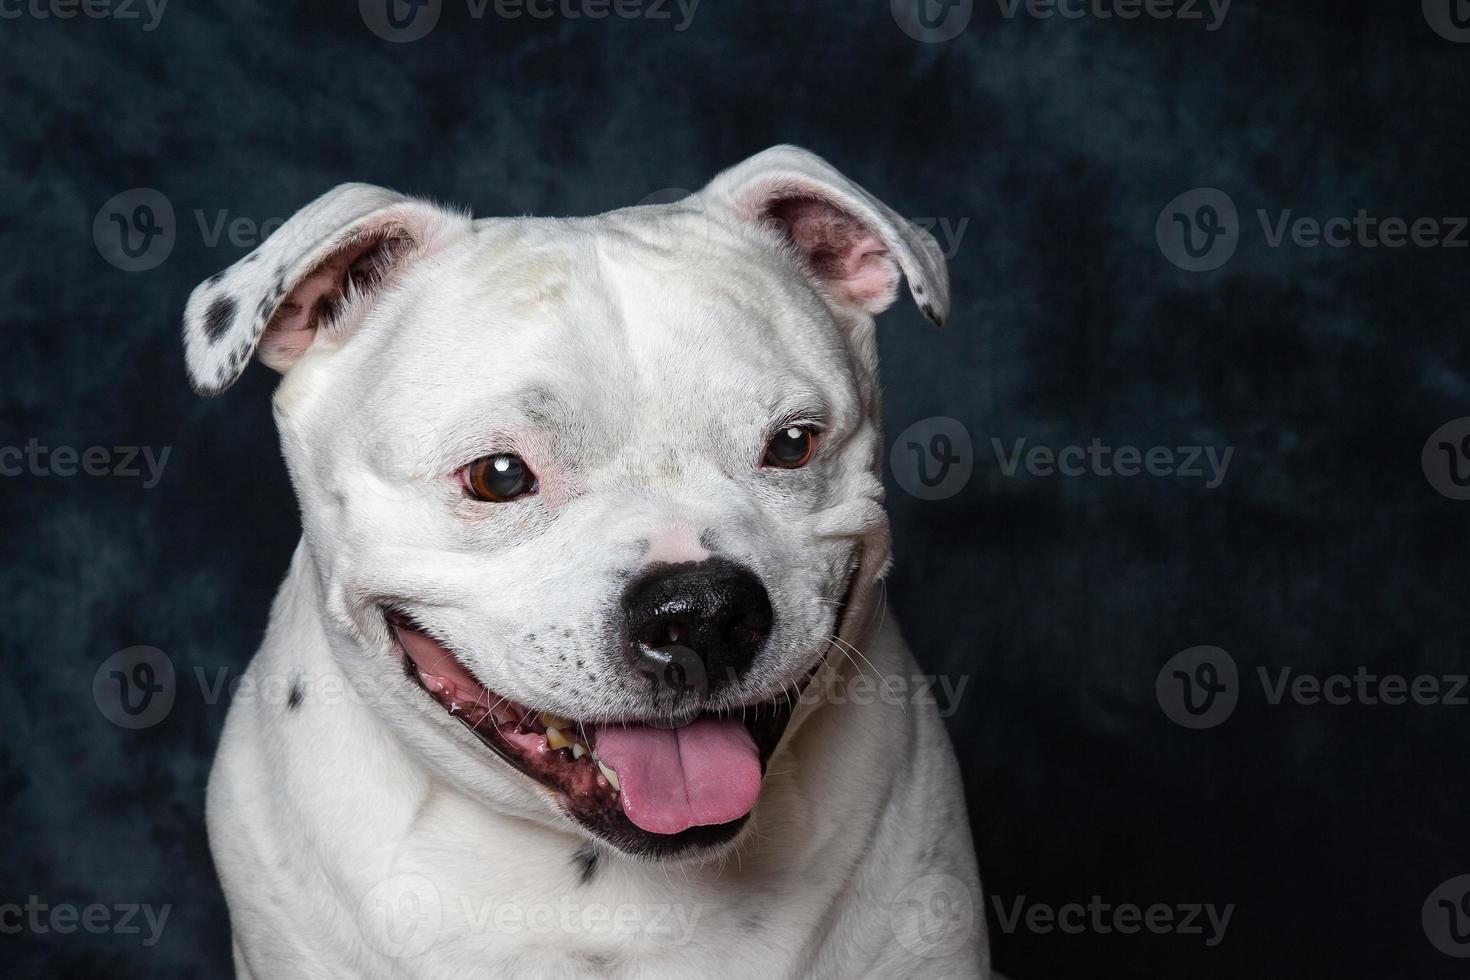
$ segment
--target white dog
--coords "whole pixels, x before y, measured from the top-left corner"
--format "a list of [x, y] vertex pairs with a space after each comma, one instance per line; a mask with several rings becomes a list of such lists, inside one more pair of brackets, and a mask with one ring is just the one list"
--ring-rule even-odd
[[958, 767], [936, 710], [883, 688], [918, 672], [876, 588], [888, 560], [874, 316], [895, 301], [901, 274], [929, 319], [942, 323], [949, 306], [947, 273], [935, 242], [806, 150], [779, 146], [745, 161], [683, 201], [575, 219], [478, 219], [369, 185], [342, 185], [306, 207], [251, 254], [193, 291], [184, 322], [191, 381], [206, 395], [228, 388], [253, 354], [284, 375], [272, 402], [304, 529], [248, 677], [271, 697], [235, 698], [211, 778], [207, 806], [211, 846], [229, 904], [240, 977], [768, 978], [975, 977], [989, 974], [981, 897]]

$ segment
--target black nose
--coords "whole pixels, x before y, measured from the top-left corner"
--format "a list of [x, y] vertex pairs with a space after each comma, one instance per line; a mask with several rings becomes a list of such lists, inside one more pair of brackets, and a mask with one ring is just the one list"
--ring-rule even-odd
[[674, 693], [705, 694], [740, 679], [758, 654], [772, 625], [772, 610], [766, 590], [754, 573], [726, 559], [710, 559], [703, 562], [653, 566], [631, 585], [624, 600], [630, 639], [629, 648], [635, 669]]

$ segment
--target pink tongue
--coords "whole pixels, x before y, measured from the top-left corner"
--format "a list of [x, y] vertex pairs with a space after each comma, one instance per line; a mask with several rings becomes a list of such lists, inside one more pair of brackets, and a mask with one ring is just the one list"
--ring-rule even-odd
[[701, 718], [677, 730], [658, 729], [639, 724], [598, 726], [595, 745], [599, 759], [617, 774], [624, 812], [635, 825], [651, 833], [674, 834], [695, 825], [724, 824], [747, 814], [754, 806], [760, 790], [761, 773], [757, 747], [743, 723], [736, 719]]

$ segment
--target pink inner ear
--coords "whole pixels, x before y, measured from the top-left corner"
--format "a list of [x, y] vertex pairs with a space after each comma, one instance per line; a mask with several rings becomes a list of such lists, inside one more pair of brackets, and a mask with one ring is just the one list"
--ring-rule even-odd
[[768, 218], [784, 226], [789, 239], [805, 255], [813, 273], [828, 286], [836, 302], [856, 305], [874, 314], [889, 307], [896, 297], [900, 272], [889, 251], [877, 234], [846, 211], [822, 198], [799, 196], [773, 200], [766, 212]]
[[333, 318], [346, 298], [349, 287], [363, 292], [381, 283], [396, 259], [411, 242], [402, 228], [384, 227], [352, 237], [333, 250], [293, 287], [274, 312], [260, 344], [259, 355], [262, 362], [277, 369], [284, 369], [304, 354], [314, 341], [318, 329]]

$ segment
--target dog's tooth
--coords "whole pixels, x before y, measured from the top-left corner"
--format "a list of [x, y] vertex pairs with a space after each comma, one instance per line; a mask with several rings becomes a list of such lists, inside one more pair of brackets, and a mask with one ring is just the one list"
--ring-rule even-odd
[[572, 722], [547, 712], [541, 712], [539, 718], [542, 724], [548, 728], [555, 728], [565, 730], [572, 727]]
[[620, 785], [616, 773], [598, 760], [597, 765], [600, 771], [607, 780], [614, 790], [620, 791]]
[[561, 730], [553, 726], [548, 726], [546, 732], [547, 744], [552, 749], [560, 749], [568, 747], [572, 744], [565, 736]]
[[572, 748], [572, 752], [574, 760], [578, 760], [582, 758], [587, 754], [584, 746], [580, 743], [573, 743]]

